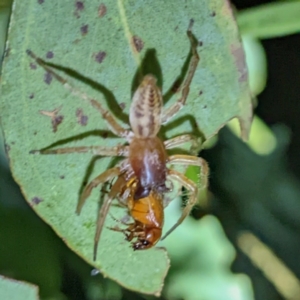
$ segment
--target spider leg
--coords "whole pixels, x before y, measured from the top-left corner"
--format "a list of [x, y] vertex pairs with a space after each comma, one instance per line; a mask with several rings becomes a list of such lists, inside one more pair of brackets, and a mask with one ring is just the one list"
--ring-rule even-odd
[[175, 170], [168, 170], [168, 176], [174, 180], [178, 182], [187, 189], [190, 193], [190, 195], [187, 204], [183, 210], [181, 215], [177, 222], [167, 231], [161, 239], [162, 240], [164, 239], [180, 225], [183, 221], [190, 213], [194, 205], [196, 204], [198, 195], [198, 189], [196, 184], [192, 181], [179, 172]]
[[113, 116], [108, 110], [104, 109], [102, 105], [97, 101], [91, 98], [86, 94], [82, 92], [77, 88], [74, 87], [70, 84], [64, 78], [54, 71], [51, 67], [47, 66], [45, 62], [40, 58], [35, 55], [31, 50], [26, 50], [27, 54], [36, 61], [37, 65], [38, 64], [54, 77], [57, 80], [67, 89], [73, 94], [77, 96], [91, 104], [95, 108], [99, 111], [102, 117], [106, 122], [110, 128], [113, 133], [120, 137], [126, 138], [128, 141], [132, 135], [132, 133], [130, 130], [124, 128], [118, 124], [116, 120]]
[[171, 149], [186, 143], [187, 142], [191, 142], [190, 152], [194, 155], [198, 155], [197, 154], [201, 149], [201, 144], [200, 139], [199, 139], [194, 136], [190, 134], [182, 134], [184, 135], [177, 136], [168, 140], [164, 141], [165, 148], [167, 149]]
[[181, 96], [179, 100], [164, 111], [163, 111], [161, 119], [161, 123], [164, 124], [168, 122], [185, 104], [187, 97], [189, 93], [189, 88], [197, 67], [199, 60], [199, 56], [197, 52], [197, 44], [193, 36], [192, 32], [193, 20], [191, 19], [187, 33], [191, 46], [192, 57], [191, 58], [187, 75], [182, 87]]
[[[189, 198], [186, 207], [183, 209], [181, 217], [178, 220], [167, 232], [162, 238], [162, 240], [166, 238], [172, 231], [177, 228], [190, 213], [193, 207], [197, 203], [198, 197], [198, 188], [195, 182], [194, 182], [179, 172], [175, 170], [168, 170], [168, 176], [178, 182], [187, 189], [189, 194]], [[207, 163], [204, 159], [197, 157], [186, 155], [174, 155], [169, 157], [169, 163], [176, 164], [201, 166], [200, 181], [203, 189], [207, 186], [209, 169]]]
[[33, 154], [37, 153], [44, 154], [57, 154], [78, 153], [90, 153], [94, 155], [109, 156], [128, 156], [128, 152], [129, 152], [128, 146], [119, 145], [115, 147], [113, 147], [93, 146], [71, 147], [61, 148], [51, 149], [31, 150], [30, 153]]
[[209, 168], [207, 163], [203, 158], [189, 155], [171, 155], [173, 156], [169, 156], [169, 158], [168, 163], [172, 164], [189, 165], [199, 166], [201, 169], [200, 176], [199, 180], [201, 183], [202, 188], [205, 188], [208, 184], [208, 180]]
[[[94, 239], [94, 245], [93, 260], [95, 261], [97, 257], [97, 250], [101, 234], [106, 217], [112, 202], [117, 196], [120, 191], [126, 183], [124, 180], [123, 176], [119, 176], [117, 180], [113, 185], [108, 195], [107, 200], [106, 198], [99, 211], [98, 215], [96, 231]], [[92, 189], [97, 185], [104, 182], [109, 180], [114, 177], [120, 175], [121, 171], [122, 170], [118, 167], [107, 170], [103, 173], [97, 177], [87, 186], [83, 192], [78, 205], [77, 208], [77, 213], [79, 213], [86, 199], [89, 195]], [[81, 199], [83, 203], [80, 203]]]
[[[96, 187], [100, 184], [104, 183], [110, 180], [119, 175], [120, 175], [121, 171], [120, 167], [116, 167], [107, 170], [95, 178], [87, 185], [85, 187], [81, 195], [76, 209], [76, 214], [80, 214], [82, 208], [85, 203], [86, 199], [90, 196], [92, 189]], [[109, 195], [108, 198], [110, 198]]]

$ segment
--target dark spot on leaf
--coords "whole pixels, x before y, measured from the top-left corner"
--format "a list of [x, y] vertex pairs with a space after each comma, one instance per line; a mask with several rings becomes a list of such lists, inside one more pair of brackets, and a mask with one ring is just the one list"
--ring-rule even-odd
[[30, 68], [34, 70], [37, 69], [37, 65], [33, 63], [30, 63]]
[[139, 52], [141, 52], [144, 46], [144, 41], [143, 43], [142, 39], [137, 36], [133, 36], [132, 39], [132, 41], [136, 51]]
[[50, 75], [49, 71], [48, 73], [47, 71], [44, 76], [44, 82], [49, 85], [50, 85], [50, 84], [52, 81], [53, 78], [51, 73]]
[[81, 1], [76, 1], [75, 6], [76, 6], [76, 10], [81, 11], [84, 9], [84, 3]]
[[202, 95], [203, 93], [203, 91], [201, 89], [199, 92], [199, 95]]
[[87, 25], [82, 25], [80, 29], [81, 33], [83, 36], [87, 34], [88, 32], [88, 25], [86, 24]]
[[102, 3], [101, 3], [98, 9], [98, 15], [100, 18], [104, 16], [106, 14], [107, 10], [106, 6]]
[[64, 117], [61, 115], [60, 115], [56, 116], [56, 117], [52, 119], [52, 122], [53, 132], [56, 132], [57, 130], [58, 124], [59, 126], [62, 122]]
[[62, 123], [64, 117], [62, 116], [64, 115], [58, 115], [59, 111], [61, 110], [62, 106], [60, 106], [52, 111], [40, 110], [39, 113], [46, 116], [51, 118], [51, 122], [53, 130], [53, 132], [56, 132], [57, 130], [58, 125]]
[[62, 175], [61, 174], [60, 179], [64, 179], [65, 177], [66, 176]]
[[119, 105], [122, 111], [123, 110], [124, 110], [126, 106], [126, 103], [122, 102], [119, 104]]
[[83, 114], [83, 110], [80, 108], [76, 110], [77, 121], [80, 125], [85, 126], [87, 125], [88, 118], [89, 117]]
[[216, 16], [216, 12], [214, 11], [211, 13], [211, 17], [215, 17]]
[[96, 62], [101, 63], [102, 63], [106, 56], [106, 52], [102, 51], [99, 51], [98, 53], [94, 55], [95, 59]]
[[81, 1], [76, 1], [75, 3], [75, 7], [76, 9], [74, 13], [74, 15], [78, 18], [80, 17], [79, 12], [83, 11], [84, 7], [84, 3]]
[[34, 97], [34, 93], [31, 93], [29, 96], [30, 99], [33, 99]]
[[15, 144], [14, 140], [13, 142], [11, 142], [12, 145], [16, 145]]
[[54, 57], [54, 53], [52, 51], [48, 51], [46, 54], [46, 58], [48, 59], [52, 59]]
[[37, 135], [37, 131], [36, 131], [32, 134]]
[[206, 109], [207, 107], [207, 105], [205, 105], [204, 104], [203, 109]]
[[43, 199], [38, 197], [35, 197], [31, 199], [31, 203], [34, 205], [37, 205], [43, 201]]
[[108, 132], [104, 131], [106, 132], [103, 132], [101, 136], [105, 139], [108, 137]]
[[44, 2], [44, 0], [38, 0], [38, 2], [37, 0], [38, 4], [43, 4]]
[[203, 46], [203, 43], [200, 39], [198, 42], [198, 46], [200, 47]]

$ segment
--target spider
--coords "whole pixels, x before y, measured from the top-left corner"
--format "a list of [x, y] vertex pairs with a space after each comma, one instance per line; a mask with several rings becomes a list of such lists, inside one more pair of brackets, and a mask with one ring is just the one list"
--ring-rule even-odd
[[[197, 201], [199, 189], [196, 184], [178, 171], [168, 168], [167, 165], [192, 165], [200, 167], [200, 180], [203, 188], [207, 186], [207, 180], [209, 169], [205, 160], [199, 157], [188, 155], [168, 155], [166, 151], [188, 142], [194, 142], [195, 138], [189, 134], [185, 134], [163, 141], [157, 136], [162, 124], [166, 124], [185, 105], [189, 92], [189, 88], [199, 61], [197, 50], [197, 44], [192, 33], [193, 20], [191, 19], [187, 32], [192, 54], [189, 64], [188, 71], [181, 90], [181, 97], [167, 109], [163, 109], [163, 100], [160, 88], [156, 85], [156, 78], [151, 74], [144, 77], [134, 94], [129, 114], [131, 130], [122, 127], [108, 110], [103, 107], [99, 102], [72, 86], [63, 78], [53, 70], [41, 59], [36, 56], [31, 50], [27, 50], [27, 54], [71, 92], [91, 104], [100, 114], [114, 134], [126, 140], [127, 144], [113, 147], [97, 146], [75, 147], [41, 150], [35, 150], [31, 152], [45, 154], [88, 153], [104, 156], [117, 156], [126, 157], [114, 167], [103, 172], [85, 186], [78, 202], [76, 211], [79, 215], [83, 206], [94, 188], [117, 177], [117, 179], [99, 212], [95, 237], [94, 250], [94, 261], [96, 258], [97, 248], [104, 222], [110, 206], [113, 199], [119, 197], [126, 189], [131, 193], [134, 201], [152, 201], [161, 199], [163, 194], [170, 191], [166, 184], [167, 180], [171, 182], [176, 181], [187, 189], [189, 193], [189, 198], [180, 218], [167, 232], [162, 239], [166, 238], [173, 230], [181, 224]], [[145, 218], [140, 222], [134, 215], [135, 225], [126, 232], [138, 230], [145, 231]], [[136, 187], [128, 186], [128, 182], [134, 179]], [[133, 206], [138, 205], [130, 200]], [[127, 239], [131, 239], [130, 233]]]

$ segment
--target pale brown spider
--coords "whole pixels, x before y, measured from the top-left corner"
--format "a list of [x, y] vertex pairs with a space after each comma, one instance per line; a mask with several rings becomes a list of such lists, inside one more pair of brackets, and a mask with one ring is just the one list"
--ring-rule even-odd
[[127, 182], [133, 179], [138, 183], [134, 195], [135, 202], [143, 198], [154, 199], [151, 193], [153, 191], [158, 195], [171, 191], [166, 185], [167, 179], [176, 181], [187, 189], [189, 193], [189, 198], [180, 218], [168, 232], [164, 235], [163, 239], [169, 235], [183, 221], [197, 201], [198, 195], [198, 188], [196, 184], [178, 171], [168, 168], [167, 164], [193, 165], [201, 167], [200, 179], [203, 188], [207, 186], [208, 168], [206, 161], [201, 158], [190, 155], [168, 155], [166, 150], [173, 148], [185, 143], [194, 141], [193, 136], [188, 134], [181, 135], [163, 142], [157, 135], [162, 124], [166, 124], [185, 104], [189, 91], [189, 87], [200, 59], [196, 50], [197, 44], [191, 31], [193, 20], [191, 20], [187, 33], [191, 46], [192, 54], [186, 78], [183, 84], [180, 99], [168, 108], [162, 111], [163, 101], [161, 92], [156, 83], [156, 79], [151, 75], [146, 75], [134, 94], [129, 114], [131, 130], [122, 128], [108, 110], [104, 109], [101, 104], [76, 88], [71, 86], [68, 82], [49, 67], [39, 58], [29, 50], [26, 51], [33, 59], [74, 94], [87, 101], [98, 110], [114, 134], [127, 140], [128, 145], [120, 145], [110, 148], [102, 146], [75, 147], [46, 150], [39, 150], [33, 151], [44, 154], [61, 154], [77, 152], [105, 156], [121, 156], [126, 158], [116, 166], [107, 170], [92, 180], [83, 190], [78, 203], [76, 212], [79, 214], [86, 200], [91, 193], [92, 189], [99, 185], [118, 177], [119, 178], [112, 187], [110, 193], [100, 209], [95, 237], [94, 258], [95, 260], [98, 243], [105, 219], [112, 201], [120, 196], [121, 190], [124, 197]]

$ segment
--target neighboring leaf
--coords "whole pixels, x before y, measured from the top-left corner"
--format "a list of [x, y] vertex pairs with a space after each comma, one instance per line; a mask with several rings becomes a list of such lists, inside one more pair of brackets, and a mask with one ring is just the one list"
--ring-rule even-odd
[[18, 300], [35, 300], [39, 299], [37, 286], [25, 282], [19, 281], [5, 277], [0, 275], [0, 291], [1, 299]]
[[[168, 283], [164, 290], [165, 299], [181, 299], [190, 300], [194, 299], [225, 300], [253, 300], [254, 298], [250, 279], [245, 274], [233, 274], [230, 269], [232, 262], [235, 257], [235, 250], [226, 237], [219, 221], [214, 216], [206, 216], [199, 220], [188, 219], [166, 240], [161, 243], [168, 248], [172, 262], [172, 267], [167, 279]], [[167, 208], [167, 218], [166, 226], [169, 227], [173, 225], [179, 217], [180, 213], [177, 205], [173, 203]]]
[[284, 1], [280, 2], [273, 3], [257, 6], [253, 8], [244, 10], [239, 12], [237, 16], [238, 24], [242, 34], [245, 35], [249, 35], [254, 38], [261, 38], [259, 39], [278, 37], [290, 34], [298, 33], [300, 30], [300, 2], [295, 2]]
[[256, 96], [261, 93], [264, 89], [266, 85], [267, 81], [267, 61], [266, 54], [260, 40], [259, 40], [248, 35], [243, 35], [242, 38], [244, 48], [246, 56], [246, 60], [248, 69], [249, 79], [249, 83], [252, 94]]
[[[106, 276], [116, 281], [126, 288], [149, 294], [159, 295], [169, 266], [168, 258], [165, 251], [160, 249], [133, 252], [128, 242], [123, 240], [122, 234], [105, 229], [100, 242], [97, 262], [92, 262], [93, 240], [98, 209], [99, 189], [92, 192], [80, 216], [75, 215], [75, 208], [82, 185], [114, 164], [115, 160], [110, 158], [92, 159], [90, 155], [81, 154], [59, 155], [29, 155], [31, 149], [40, 149], [58, 142], [59, 146], [98, 145], [112, 146], [124, 141], [107, 134], [107, 128], [100, 115], [82, 100], [68, 92], [62, 85], [51, 78], [26, 55], [26, 49], [30, 49], [43, 58], [59, 66], [72, 69], [61, 73], [72, 84], [97, 99], [111, 110], [121, 124], [128, 124], [128, 114], [132, 91], [136, 85], [138, 63], [143, 63], [144, 73], [152, 71], [163, 88], [167, 105], [179, 98], [175, 79], [183, 77], [190, 47], [186, 32], [190, 19], [195, 19], [193, 32], [199, 43], [200, 63], [193, 81], [187, 103], [170, 125], [165, 127], [167, 137], [189, 132], [209, 139], [232, 118], [238, 117], [242, 126], [243, 138], [247, 137], [251, 121], [252, 111], [244, 55], [230, 4], [222, 0], [184, 2], [180, 1], [146, 1], [142, 0], [122, 1], [111, 0], [101, 4], [97, 1], [28, 1], [15, 0], [10, 26], [7, 54], [3, 64], [1, 95], [1, 118], [10, 159], [10, 164], [15, 180], [19, 183], [25, 197], [40, 217], [50, 224], [67, 245]], [[50, 118], [40, 112], [59, 110], [55, 133]], [[106, 225], [114, 226], [115, 222], [108, 216]], [[114, 217], [119, 209], [115, 208], [111, 212]]]

